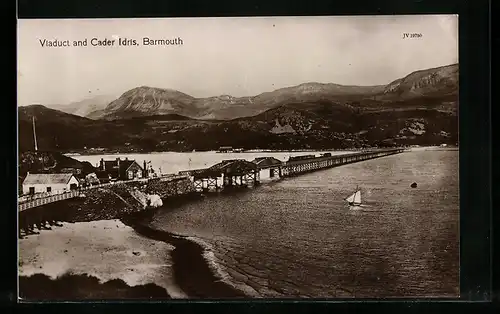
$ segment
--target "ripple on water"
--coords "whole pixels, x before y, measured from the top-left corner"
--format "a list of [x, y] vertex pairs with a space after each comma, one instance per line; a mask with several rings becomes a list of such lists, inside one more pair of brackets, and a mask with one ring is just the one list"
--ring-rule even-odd
[[[458, 151], [417, 151], [343, 166], [288, 179], [229, 197], [225, 196], [209, 198], [195, 204], [186, 204], [174, 210], [160, 210], [155, 216], [153, 224], [157, 228], [201, 238], [213, 254], [209, 257], [225, 275], [224, 280], [262, 297], [353, 297], [457, 296], [459, 282], [458, 253], [459, 234], [458, 229]], [[358, 210], [350, 210], [342, 201], [357, 185], [361, 187], [365, 204]], [[411, 182], [418, 182], [418, 188], [410, 189]]]

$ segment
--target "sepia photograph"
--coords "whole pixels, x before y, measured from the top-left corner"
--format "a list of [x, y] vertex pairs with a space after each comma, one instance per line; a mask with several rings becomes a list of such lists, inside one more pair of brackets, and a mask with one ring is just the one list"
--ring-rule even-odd
[[218, 299], [302, 299], [458, 298], [460, 294], [459, 165], [459, 110], [458, 15], [368, 15], [364, 16], [325, 16], [101, 19], [18, 19], [17, 32], [18, 213], [18, 301], [34, 301]]

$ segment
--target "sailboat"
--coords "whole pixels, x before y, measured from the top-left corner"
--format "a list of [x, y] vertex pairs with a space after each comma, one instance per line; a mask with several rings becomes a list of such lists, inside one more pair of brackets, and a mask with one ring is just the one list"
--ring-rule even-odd
[[362, 204], [361, 195], [361, 190], [357, 187], [355, 192], [345, 199], [349, 204], [351, 206], [359, 206]]

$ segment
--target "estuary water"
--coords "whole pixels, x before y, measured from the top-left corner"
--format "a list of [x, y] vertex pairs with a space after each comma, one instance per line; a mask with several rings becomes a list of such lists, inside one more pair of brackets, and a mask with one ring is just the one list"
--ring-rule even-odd
[[[369, 298], [392, 297], [456, 297], [459, 293], [459, 215], [458, 150], [423, 149], [319, 171], [262, 185], [237, 194], [209, 197], [182, 205], [174, 209], [160, 208], [154, 215], [150, 227], [186, 236], [204, 246], [207, 260], [221, 280], [255, 297], [311, 297], [315, 298], [346, 297]], [[285, 161], [290, 155], [301, 155], [310, 153], [259, 153], [219, 154], [215, 153], [168, 153], [144, 155], [128, 155], [128, 159], [151, 160], [155, 168], [162, 167], [162, 173], [210, 166], [223, 159], [242, 158], [251, 160], [258, 156], [272, 156]], [[355, 191], [356, 185], [361, 188], [363, 206], [349, 209], [343, 199]], [[76, 156], [80, 160], [86, 160], [95, 164], [102, 157], [106, 159], [119, 157], [113, 156]], [[414, 181], [418, 184], [417, 188], [409, 187]]]

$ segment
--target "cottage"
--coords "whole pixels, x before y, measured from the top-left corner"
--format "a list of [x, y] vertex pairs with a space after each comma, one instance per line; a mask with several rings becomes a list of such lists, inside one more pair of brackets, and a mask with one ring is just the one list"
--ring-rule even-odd
[[55, 174], [43, 173], [36, 174], [28, 173], [26, 177], [23, 182], [22, 187], [23, 194], [48, 193], [46, 192], [58, 193], [66, 191], [78, 189], [79, 185], [79, 181], [73, 174], [69, 173], [59, 173]]
[[144, 177], [144, 169], [134, 160], [130, 160], [126, 157], [124, 161], [117, 157], [116, 160], [106, 161], [103, 159], [101, 159], [98, 169], [101, 174], [100, 177], [98, 173], [99, 180], [102, 177], [102, 173], [106, 173], [113, 179], [124, 180], [128, 180], [142, 178]]

